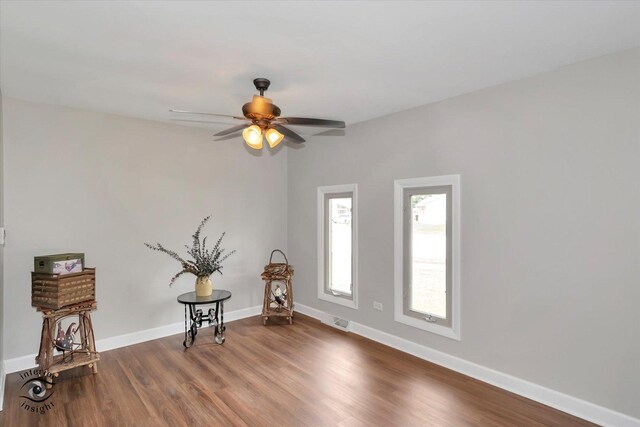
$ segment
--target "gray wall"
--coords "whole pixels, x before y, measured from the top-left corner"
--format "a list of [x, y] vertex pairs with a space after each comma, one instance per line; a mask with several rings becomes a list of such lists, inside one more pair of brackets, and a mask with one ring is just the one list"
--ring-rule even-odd
[[259, 277], [271, 249], [286, 246], [286, 150], [275, 153], [264, 150], [262, 158], [249, 154], [240, 140], [214, 142], [210, 131], [66, 108], [41, 105], [4, 98], [5, 184], [5, 221], [9, 236], [5, 256], [5, 359], [37, 353], [41, 321], [40, 315], [30, 305], [30, 273], [35, 255], [75, 251], [85, 252], [88, 266], [97, 267], [97, 292], [98, 310], [93, 318], [97, 339], [104, 338], [183, 321], [183, 309], [175, 300], [178, 294], [193, 290], [194, 276], [184, 276], [170, 289], [169, 278], [181, 267], [168, 257], [143, 247], [143, 242], [161, 242], [182, 252], [202, 217], [213, 213], [213, 220], [204, 231], [215, 240], [222, 231], [227, 231], [223, 246], [238, 251], [227, 262], [223, 276], [213, 276], [214, 286], [231, 290], [234, 296], [225, 308], [229, 311], [261, 304], [263, 287]]
[[[536, 77], [506, 84], [348, 127], [346, 138], [336, 139], [315, 137], [302, 149], [288, 151], [289, 210], [288, 244], [291, 262], [296, 266], [295, 288], [297, 301], [462, 358], [639, 418], [638, 397], [640, 382], [640, 198], [640, 48], [568, 66]], [[462, 341], [458, 342], [393, 322], [393, 179], [461, 173], [462, 221]], [[359, 307], [357, 311], [316, 299], [316, 189], [319, 185], [358, 183], [359, 195]], [[373, 300], [384, 302], [384, 312], [372, 310]]]

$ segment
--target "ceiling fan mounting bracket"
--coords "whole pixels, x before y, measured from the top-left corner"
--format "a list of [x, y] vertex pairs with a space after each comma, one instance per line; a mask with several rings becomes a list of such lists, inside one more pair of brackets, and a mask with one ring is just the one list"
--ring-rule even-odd
[[264, 78], [257, 78], [253, 80], [254, 85], [259, 92], [260, 92], [260, 96], [264, 96], [264, 92], [268, 89], [270, 85], [270, 81], [268, 79]]
[[259, 119], [257, 120], [253, 120], [252, 122], [259, 127], [264, 131], [266, 131], [270, 126], [270, 121], [268, 120], [263, 119]]

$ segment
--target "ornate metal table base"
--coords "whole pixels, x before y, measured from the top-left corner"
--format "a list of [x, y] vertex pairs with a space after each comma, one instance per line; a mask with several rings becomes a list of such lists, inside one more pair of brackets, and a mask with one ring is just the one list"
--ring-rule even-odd
[[196, 304], [185, 304], [185, 338], [183, 344], [185, 348], [191, 347], [203, 322], [207, 322], [210, 327], [214, 327], [214, 339], [215, 343], [220, 345], [224, 343], [225, 339], [224, 333], [226, 329], [224, 322], [224, 301], [217, 301], [214, 308], [209, 308], [206, 316], [201, 309], [196, 309]]
[[[198, 329], [202, 327], [203, 322], [209, 323], [209, 327], [214, 327], [214, 340], [216, 344], [223, 344], [225, 340], [224, 309], [224, 302], [231, 298], [231, 292], [224, 290], [215, 289], [210, 296], [197, 296], [195, 292], [190, 292], [180, 295], [176, 300], [185, 306], [185, 334], [183, 344], [185, 348], [191, 347], [198, 333]], [[208, 309], [206, 315], [202, 309], [196, 307], [199, 305], [215, 306]]]

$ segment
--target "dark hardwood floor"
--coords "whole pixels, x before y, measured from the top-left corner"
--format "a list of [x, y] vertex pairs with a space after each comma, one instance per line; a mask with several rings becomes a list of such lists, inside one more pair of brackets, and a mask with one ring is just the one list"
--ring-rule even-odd
[[125, 425], [148, 426], [174, 425], [309, 426], [557, 426], [591, 425], [585, 421], [358, 336], [338, 331], [297, 313], [294, 325], [274, 324], [263, 326], [259, 316], [227, 323], [227, 340], [223, 346], [214, 346], [211, 329], [201, 330], [193, 347], [184, 352], [181, 336], [177, 335], [103, 353], [98, 374], [92, 375], [87, 368], [61, 374], [47, 402], [53, 405], [43, 414], [29, 412], [22, 406], [27, 400], [19, 397], [24, 380], [17, 373], [7, 376], [4, 410], [0, 415], [0, 426], [62, 426]]

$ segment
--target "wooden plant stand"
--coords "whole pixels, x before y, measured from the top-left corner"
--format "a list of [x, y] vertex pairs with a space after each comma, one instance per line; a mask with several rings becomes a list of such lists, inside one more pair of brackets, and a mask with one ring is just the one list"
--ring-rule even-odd
[[[263, 323], [265, 326], [269, 317], [285, 317], [291, 325], [293, 322], [293, 303], [292, 286], [293, 266], [289, 265], [286, 255], [281, 251], [277, 249], [271, 252], [269, 264], [265, 266], [264, 271], [261, 276], [265, 283], [263, 307], [262, 314]], [[272, 260], [274, 252], [280, 252], [285, 259], [285, 263], [273, 263]], [[281, 289], [282, 295], [277, 297], [274, 292], [274, 282], [277, 286], [282, 285]]]
[[[43, 320], [40, 347], [36, 362], [46, 375], [58, 377], [60, 372], [77, 367], [86, 366], [91, 369], [93, 373], [97, 373], [97, 363], [100, 357], [95, 347], [95, 340], [90, 313], [98, 308], [95, 300], [75, 304], [70, 306], [58, 309], [44, 308], [38, 308], [37, 311], [42, 312]], [[54, 355], [55, 347], [54, 341], [55, 337], [55, 328], [58, 321], [70, 316], [78, 316], [79, 323], [80, 347], [62, 354]]]

